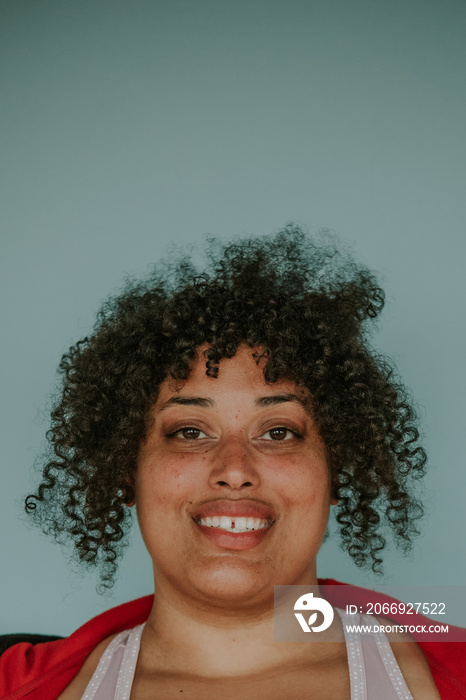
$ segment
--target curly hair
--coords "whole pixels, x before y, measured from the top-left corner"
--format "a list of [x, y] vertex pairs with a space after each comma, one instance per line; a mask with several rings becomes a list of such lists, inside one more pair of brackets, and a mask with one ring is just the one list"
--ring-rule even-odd
[[402, 550], [409, 550], [423, 508], [414, 495], [414, 480], [424, 473], [426, 455], [419, 442], [415, 410], [391, 363], [368, 345], [368, 326], [381, 312], [385, 296], [373, 274], [337, 248], [327, 231], [313, 238], [292, 224], [275, 235], [240, 239], [228, 245], [209, 238], [202, 274], [188, 255], [173, 256], [154, 268], [144, 281], [128, 281], [121, 293], [103, 304], [91, 335], [73, 345], [61, 360], [62, 392], [52, 412], [52, 425], [47, 434], [51, 447], [36, 494], [26, 497], [26, 510], [43, 530], [61, 542], [72, 538], [79, 560], [89, 565], [99, 565], [102, 585], [111, 586], [130, 521], [129, 503], [134, 495], [128, 477], [136, 470], [138, 450], [148, 430], [150, 409], [156, 401], [160, 385], [168, 377], [187, 380], [197, 349], [207, 343], [206, 373], [215, 378], [221, 358], [233, 358], [240, 344], [261, 349], [266, 383], [288, 378], [310, 391], [315, 421], [326, 446], [334, 493], [338, 498], [337, 515], [343, 546], [359, 566], [367, 565], [381, 572], [381, 553], [387, 541], [380, 531], [388, 525]]

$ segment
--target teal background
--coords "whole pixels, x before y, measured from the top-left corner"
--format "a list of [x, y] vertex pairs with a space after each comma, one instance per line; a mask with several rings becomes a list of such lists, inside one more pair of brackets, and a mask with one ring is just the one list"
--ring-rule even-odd
[[[66, 634], [102, 609], [152, 591], [151, 565], [135, 528], [112, 598], [96, 595], [96, 576], [76, 574], [61, 550], [23, 522], [22, 496], [33, 488], [32, 464], [42, 447], [59, 358], [69, 345], [88, 332], [100, 303], [130, 273], [142, 273], [166, 251], [168, 243], [200, 242], [207, 232], [227, 238], [242, 233], [270, 233], [290, 221], [336, 230], [361, 260], [379, 272], [388, 300], [376, 344], [394, 359], [421, 410], [431, 464], [424, 491], [429, 513], [411, 558], [388, 552], [384, 583], [466, 583], [464, 538], [466, 478], [464, 466], [465, 370], [465, 130], [466, 6], [462, 0], [307, 0], [124, 0], [2, 0], [0, 5], [1, 139], [1, 346], [0, 633], [21, 631]], [[330, 537], [320, 555], [319, 574], [368, 585], [374, 578], [358, 570]], [[464, 609], [451, 622], [466, 621]]]

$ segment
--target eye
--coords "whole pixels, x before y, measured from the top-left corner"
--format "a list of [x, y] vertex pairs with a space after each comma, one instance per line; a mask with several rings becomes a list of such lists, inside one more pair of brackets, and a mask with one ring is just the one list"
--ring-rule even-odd
[[204, 438], [208, 437], [204, 432], [199, 429], [194, 427], [187, 426], [177, 430], [170, 434], [166, 437], [173, 438], [178, 438], [186, 440], [195, 440], [199, 438]]
[[261, 436], [261, 439], [279, 441], [285, 441], [293, 439], [299, 436], [293, 431], [285, 427], [276, 427], [269, 430]]

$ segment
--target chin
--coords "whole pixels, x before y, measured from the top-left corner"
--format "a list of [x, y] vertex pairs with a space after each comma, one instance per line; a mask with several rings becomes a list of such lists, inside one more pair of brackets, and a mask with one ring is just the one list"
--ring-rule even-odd
[[256, 563], [240, 561], [223, 561], [204, 565], [201, 570], [191, 572], [189, 577], [192, 586], [197, 593], [197, 597], [201, 597], [211, 605], [216, 605], [220, 607], [227, 607], [234, 604], [236, 612], [238, 607], [248, 607], [260, 605], [273, 605], [274, 593], [274, 579], [272, 571], [267, 571], [260, 565]]

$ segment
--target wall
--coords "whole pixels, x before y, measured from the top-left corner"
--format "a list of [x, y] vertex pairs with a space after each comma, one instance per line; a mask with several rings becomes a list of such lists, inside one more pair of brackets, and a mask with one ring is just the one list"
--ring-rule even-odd
[[[465, 331], [464, 327], [465, 191], [465, 4], [454, 0], [330, 0], [324, 2], [297, 0], [197, 0], [3, 0], [0, 9], [2, 95], [1, 106], [1, 369], [2, 487], [0, 493], [1, 569], [0, 632], [22, 631], [67, 634], [99, 610], [151, 591], [151, 568], [136, 530], [111, 599], [95, 593], [96, 577], [71, 570], [61, 549], [25, 525], [21, 497], [34, 487], [32, 464], [41, 450], [58, 359], [71, 343], [88, 332], [100, 303], [130, 273], [142, 273], [165, 252], [168, 242], [191, 243], [211, 232], [226, 238], [243, 233], [269, 233], [289, 221], [336, 230], [359, 258], [379, 273], [389, 299], [376, 345], [393, 357], [420, 406], [431, 463], [424, 493], [429, 512], [412, 558], [389, 553], [385, 583], [465, 583], [466, 569], [463, 537], [466, 482], [464, 462]], [[374, 578], [356, 569], [331, 538], [321, 551], [319, 574], [369, 584]]]

